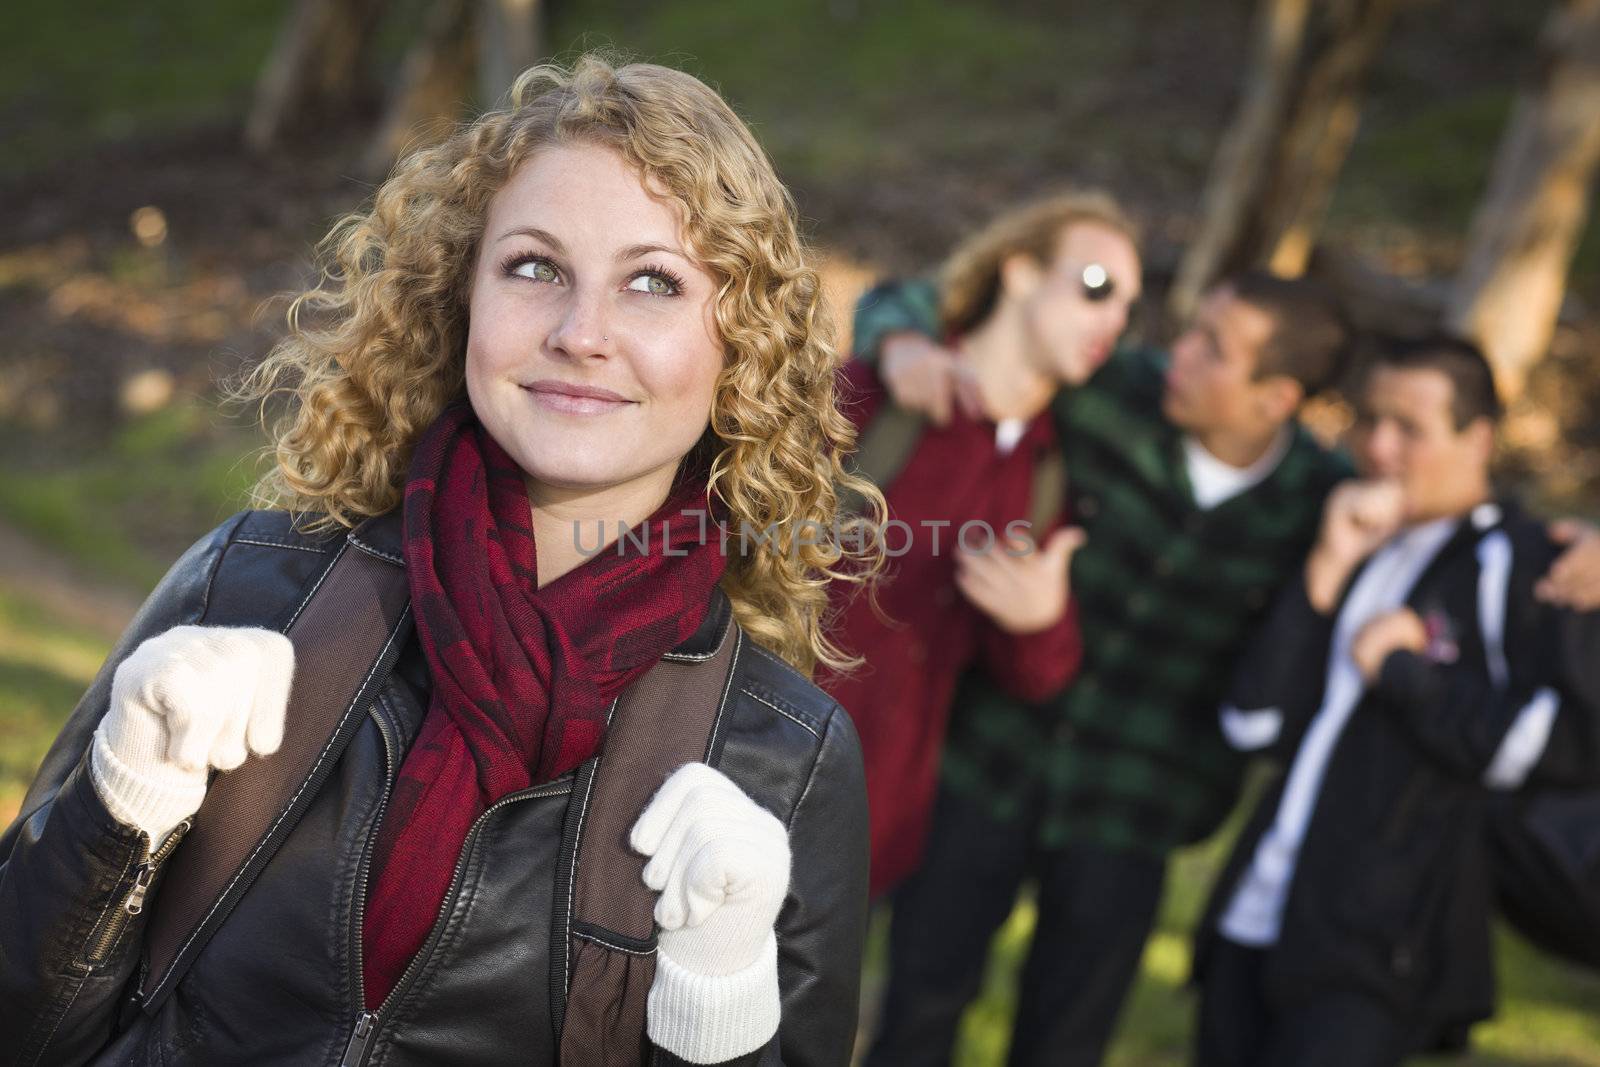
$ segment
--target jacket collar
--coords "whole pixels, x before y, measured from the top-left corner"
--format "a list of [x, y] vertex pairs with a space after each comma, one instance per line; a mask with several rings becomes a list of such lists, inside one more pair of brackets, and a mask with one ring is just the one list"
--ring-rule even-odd
[[396, 507], [385, 513], [365, 519], [351, 530], [347, 538], [350, 544], [369, 554], [404, 568], [403, 535], [403, 507]]
[[706, 615], [697, 630], [668, 654], [672, 657], [688, 657], [699, 659], [709, 655], [718, 648], [731, 622], [731, 604], [720, 586], [714, 586]]

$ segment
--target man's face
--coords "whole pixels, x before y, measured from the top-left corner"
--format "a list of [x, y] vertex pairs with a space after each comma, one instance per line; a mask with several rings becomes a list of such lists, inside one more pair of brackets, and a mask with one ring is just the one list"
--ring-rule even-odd
[[1238, 298], [1226, 284], [1213, 290], [1204, 297], [1189, 328], [1173, 343], [1171, 364], [1164, 383], [1163, 412], [1170, 421], [1193, 434], [1221, 431], [1254, 432], [1269, 428], [1275, 417], [1263, 410], [1263, 382], [1255, 378], [1261, 355], [1273, 335], [1275, 324], [1271, 314]]
[[1446, 373], [1430, 368], [1401, 368], [1378, 365], [1368, 374], [1349, 443], [1364, 478], [1393, 481], [1401, 486], [1408, 524], [1461, 514], [1480, 502], [1487, 482], [1494, 435], [1488, 420], [1479, 419], [1458, 430], [1453, 416], [1454, 386]]

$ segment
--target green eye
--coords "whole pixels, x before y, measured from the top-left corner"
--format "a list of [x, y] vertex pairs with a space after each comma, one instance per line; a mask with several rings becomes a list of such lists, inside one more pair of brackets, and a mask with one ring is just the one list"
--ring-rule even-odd
[[513, 273], [519, 276], [542, 282], [554, 282], [559, 277], [551, 264], [543, 260], [529, 260], [515, 267]]
[[641, 273], [633, 278], [628, 285], [629, 290], [647, 293], [658, 296], [671, 296], [676, 294], [676, 288], [672, 282], [659, 274], [649, 273]]

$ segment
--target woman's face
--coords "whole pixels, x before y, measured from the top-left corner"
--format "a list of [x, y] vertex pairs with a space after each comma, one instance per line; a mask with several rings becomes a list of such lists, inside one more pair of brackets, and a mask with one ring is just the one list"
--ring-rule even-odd
[[1067, 385], [1080, 385], [1105, 363], [1128, 322], [1130, 309], [1141, 293], [1140, 260], [1135, 246], [1124, 234], [1108, 225], [1086, 221], [1070, 226], [1059, 235], [1050, 265], [1032, 272], [1022, 306], [1026, 326], [1033, 341], [1039, 371]]
[[676, 204], [653, 194], [618, 153], [601, 145], [577, 144], [545, 148], [521, 165], [491, 202], [472, 286], [465, 369], [469, 399], [482, 424], [529, 476], [534, 492], [652, 488], [664, 499], [679, 460], [693, 447], [708, 425], [715, 383], [725, 360], [712, 315], [716, 284], [711, 274], [690, 256]]

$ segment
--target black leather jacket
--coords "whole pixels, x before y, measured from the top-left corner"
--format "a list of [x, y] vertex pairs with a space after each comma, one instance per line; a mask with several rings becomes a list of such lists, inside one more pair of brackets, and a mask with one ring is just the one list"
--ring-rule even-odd
[[[551, 980], [552, 946], [567, 940], [557, 878], [574, 775], [505, 798], [483, 815], [463, 848], [446, 911], [421, 954], [371, 1026], [364, 1025], [360, 936], [368, 854], [393, 778], [427, 706], [428, 675], [416, 641], [402, 653], [330, 780], [172, 992], [150, 1012], [140, 1002], [143, 914], [128, 918], [124, 905], [149, 858], [146, 835], [115, 823], [97, 796], [88, 774], [87, 753], [95, 726], [107, 710], [113, 670], [141, 641], [181, 623], [281, 626], [346, 537], [297, 533], [284, 512], [243, 512], [191, 548], [147, 601], [49, 752], [16, 820], [0, 842], [0, 1061], [7, 1064], [472, 1064], [553, 1064], [563, 992]], [[715, 764], [790, 828], [792, 880], [777, 926], [783, 1019], [777, 1037], [741, 1064], [848, 1064], [855, 1027], [867, 884], [866, 803], [858, 741], [846, 713], [786, 665], [744, 637], [737, 653]], [[402, 566], [397, 513], [369, 521], [348, 536], [352, 546]], [[734, 623], [720, 592], [707, 622], [679, 651], [708, 651]], [[656, 1062], [677, 1062], [657, 1049]]]

